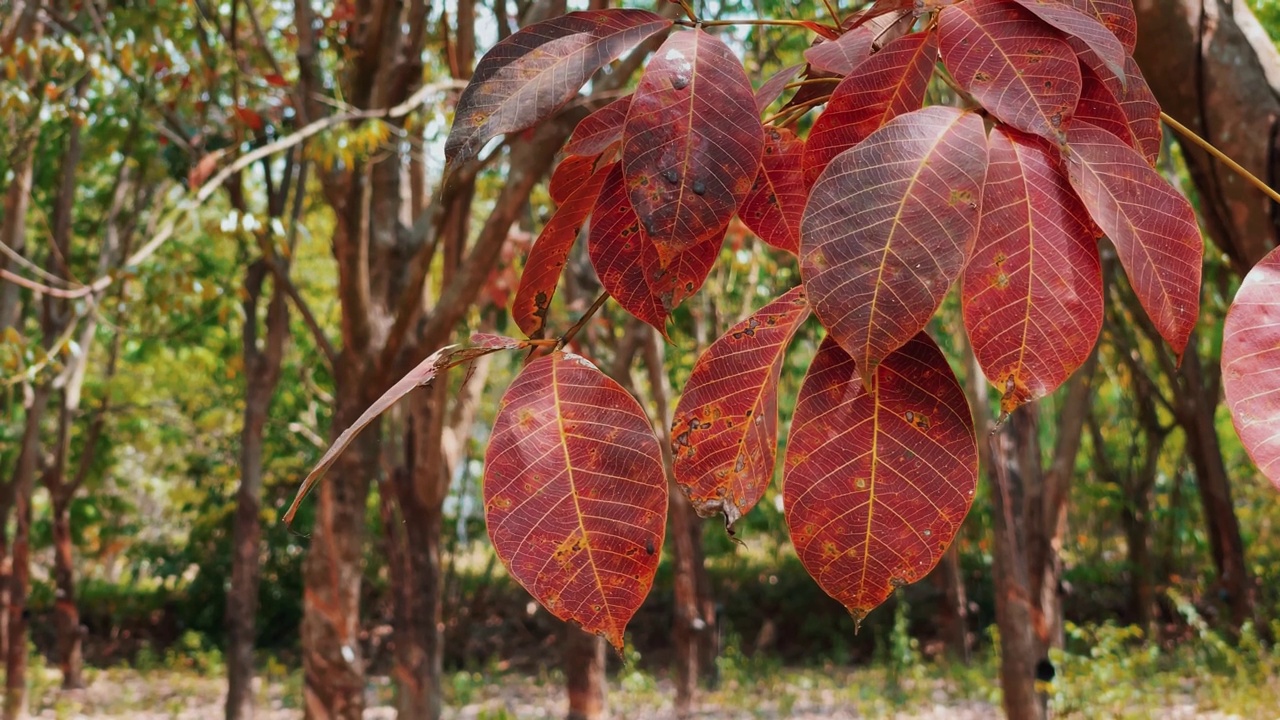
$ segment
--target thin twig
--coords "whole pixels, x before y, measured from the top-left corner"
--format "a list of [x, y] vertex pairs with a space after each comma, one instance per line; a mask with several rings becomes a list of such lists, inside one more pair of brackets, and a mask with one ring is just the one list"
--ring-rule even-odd
[[1280, 193], [1269, 186], [1220, 150], [1211, 143], [1166, 113], [1161, 111], [1161, 119], [1176, 131], [1195, 144], [1260, 190], [1275, 202], [1280, 203]]
[[835, 27], [839, 28], [841, 25], [841, 21], [838, 13], [832, 4], [830, 0], [823, 0], [823, 4], [835, 23]]
[[556, 343], [555, 349], [559, 350], [563, 348], [569, 343], [604, 304], [610, 296], [608, 292], [603, 292], [593, 303], [583, 315]]

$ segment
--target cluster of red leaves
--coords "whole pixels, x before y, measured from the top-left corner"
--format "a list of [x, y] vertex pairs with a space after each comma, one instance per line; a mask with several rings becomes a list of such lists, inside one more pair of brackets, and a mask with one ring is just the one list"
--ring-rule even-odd
[[[880, 0], [838, 28], [825, 28], [806, 55], [805, 82], [769, 126], [760, 117], [801, 68], [789, 68], [754, 91], [740, 61], [717, 35], [700, 28], [671, 30], [633, 92], [597, 110], [579, 125], [551, 182], [551, 195], [560, 207], [531, 248], [513, 305], [513, 318], [529, 338], [541, 335], [572, 244], [586, 224], [589, 256], [604, 287], [626, 310], [663, 332], [673, 309], [703, 285], [735, 215], [771, 246], [798, 256], [803, 286], [788, 291], [719, 338], [699, 359], [676, 410], [672, 434], [673, 474], [701, 515], [722, 514], [730, 525], [757, 504], [774, 474], [778, 441], [778, 379], [786, 348], [811, 311], [828, 331], [800, 391], [783, 470], [786, 517], [796, 551], [817, 582], [860, 619], [899, 586], [922, 578], [940, 560], [972, 504], [977, 477], [977, 445], [966, 396], [925, 326], [958, 279], [969, 340], [1005, 411], [1054, 391], [1086, 360], [1099, 334], [1104, 310], [1098, 240], [1108, 236], [1143, 306], [1176, 354], [1182, 354], [1198, 316], [1202, 242], [1193, 209], [1152, 167], [1160, 146], [1159, 107], [1131, 56], [1137, 28], [1129, 0]], [[650, 421], [635, 399], [583, 358], [557, 352], [529, 363], [503, 398], [486, 458], [485, 515], [496, 550], [508, 569], [549, 611], [621, 644], [626, 623], [643, 601], [656, 569], [667, 505], [662, 455]], [[572, 99], [595, 72], [647, 37], [673, 29], [670, 21], [644, 10], [574, 12], [520, 30], [487, 53], [460, 99], [446, 152], [450, 162], [474, 153], [491, 138], [535, 126]], [[1274, 395], [1259, 402], [1243, 380], [1266, 372], [1274, 389], [1280, 361], [1239, 352], [1225, 379], [1228, 398], [1260, 419], [1252, 447], [1270, 447], [1261, 464], [1280, 465]], [[1232, 313], [1226, 349], [1250, 322], [1280, 326], [1274, 298]], [[1252, 297], [1277, 293], [1274, 257], [1268, 273], [1245, 287]], [[793, 130], [806, 108], [825, 105], [805, 138]], [[931, 87], [960, 105], [923, 105]]]

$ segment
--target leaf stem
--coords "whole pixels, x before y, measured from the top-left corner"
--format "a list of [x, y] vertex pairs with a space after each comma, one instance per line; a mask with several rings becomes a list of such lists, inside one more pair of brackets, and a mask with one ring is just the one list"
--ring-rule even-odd
[[596, 313], [610, 297], [609, 292], [602, 292], [601, 294], [578, 320], [555, 344], [554, 351], [558, 351], [564, 348]]
[[[711, 20], [698, 23], [701, 27], [718, 27], [743, 25], [750, 26], [776, 26], [801, 27], [812, 30], [814, 23], [808, 21], [789, 19], [730, 19], [728, 20]], [[691, 26], [694, 24], [686, 21], [677, 21], [676, 25]]]
[[1176, 131], [1202, 149], [1253, 185], [1275, 202], [1280, 203], [1280, 193], [1269, 186], [1220, 150], [1211, 143], [1166, 113], [1161, 111], [1161, 119]]
[[[783, 109], [768, 118], [763, 122], [766, 124], [774, 124], [783, 127], [796, 121], [811, 109], [826, 102], [830, 99], [830, 95], [824, 96], [812, 99], [792, 107]], [[788, 121], [784, 123], [779, 123], [776, 121], [785, 117]]]
[[696, 26], [699, 22], [698, 18], [691, 4], [690, 0], [679, 0], [680, 5], [691, 22]]
[[812, 78], [791, 82], [785, 85], [783, 89], [792, 89], [803, 86], [824, 83], [839, 83], [844, 78], [838, 77], [822, 77], [820, 78]]
[[832, 4], [830, 0], [823, 0], [823, 3], [834, 22], [836, 28], [841, 27], [841, 21], [838, 13]]

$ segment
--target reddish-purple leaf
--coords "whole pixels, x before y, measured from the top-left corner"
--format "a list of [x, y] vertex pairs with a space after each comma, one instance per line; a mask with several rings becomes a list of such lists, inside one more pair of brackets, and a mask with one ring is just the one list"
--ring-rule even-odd
[[595, 111], [578, 124], [564, 149], [565, 154], [572, 155], [598, 156], [615, 143], [621, 141], [623, 129], [631, 102], [631, 96], [627, 95]]
[[939, 562], [971, 506], [977, 479], [977, 445], [968, 402], [943, 354], [927, 334], [921, 333], [887, 358], [876, 371], [875, 390], [869, 393], [852, 358], [830, 338], [823, 342], [799, 392], [784, 465], [783, 500], [793, 545], [806, 570], [859, 621], [888, 597], [894, 589], [923, 578]]
[[1116, 36], [1127, 53], [1132, 53], [1136, 47], [1137, 35], [1137, 19], [1131, 0], [1064, 0], [1069, 4], [1095, 17]]
[[778, 381], [786, 349], [809, 312], [801, 287], [795, 288], [764, 307], [720, 337], [698, 359], [676, 409], [672, 432], [674, 476], [701, 517], [723, 514], [728, 528], [758, 503], [773, 476], [778, 438]]
[[458, 101], [454, 123], [445, 146], [446, 161], [453, 162], [472, 154], [493, 137], [531, 127], [546, 119], [572, 98], [597, 70], [646, 38], [671, 27], [672, 21], [648, 11], [633, 9], [605, 9], [564, 14], [523, 28], [495, 45], [479, 62], [471, 80]]
[[902, 37], [890, 43], [855, 68], [835, 89], [825, 109], [815, 121], [805, 144], [803, 163], [805, 180], [811, 184], [834, 157], [861, 141], [892, 118], [920, 108], [937, 58], [937, 44], [932, 33], [923, 32]]
[[800, 71], [804, 69], [804, 64], [796, 64], [779, 71], [762, 84], [755, 94], [757, 109], [761, 113], [780, 97], [785, 90], [787, 85], [793, 81]]
[[975, 354], [987, 378], [1002, 392], [1002, 411], [1011, 413], [1018, 405], [1051, 393], [1087, 359], [1101, 330], [1103, 309], [1102, 275], [1092, 221], [1071, 186], [1058, 149], [1039, 138], [998, 125], [991, 133], [988, 172], [983, 194], [983, 212], [975, 247], [963, 276], [962, 289], [964, 323]]
[[933, 106], [897, 117], [830, 163], [814, 187], [802, 221], [801, 272], [812, 309], [830, 333], [855, 359], [869, 382], [879, 362], [922, 330], [961, 271], [975, 240], [987, 163], [987, 145], [983, 121], [978, 114], [944, 106]]
[[1140, 152], [1154, 166], [1158, 158], [1162, 143], [1162, 132], [1159, 104], [1146, 82], [1135, 60], [1126, 57], [1126, 82], [1123, 84], [1099, 71], [1100, 62], [1092, 52], [1085, 49], [1081, 54], [1083, 83], [1080, 102], [1075, 110], [1074, 119], [1094, 124], [1112, 133]]
[[1049, 25], [1078, 40], [1094, 52], [1113, 77], [1118, 79], [1122, 85], [1125, 81], [1125, 62], [1127, 51], [1116, 36], [1094, 15], [1062, 0], [1014, 0]]
[[756, 179], [765, 136], [751, 86], [742, 65], [722, 40], [700, 29], [673, 33], [656, 53], [634, 93], [623, 136], [622, 167], [632, 206], [665, 265], [677, 254], [722, 232]]
[[472, 346], [449, 345], [434, 352], [406, 374], [363, 412], [356, 421], [346, 428], [332, 444], [306, 477], [283, 519], [286, 524], [291, 524], [302, 501], [329, 468], [364, 428], [403, 397], [415, 389], [430, 384], [439, 373], [495, 352], [523, 347], [524, 342], [510, 338], [491, 334], [477, 334], [472, 337]]
[[1223, 386], [1235, 428], [1247, 452], [1267, 478], [1280, 490], [1280, 249], [1272, 251], [1249, 272], [1238, 291], [1225, 321], [1222, 355]]
[[548, 190], [552, 201], [559, 205], [565, 204], [574, 191], [596, 173], [597, 156], [585, 156], [571, 155], [564, 158], [557, 166], [551, 177]]
[[1195, 215], [1189, 203], [1127, 144], [1104, 129], [1083, 121], [1076, 121], [1067, 129], [1068, 167], [1071, 182], [1092, 218], [1115, 245], [1117, 253], [1138, 298], [1159, 331], [1178, 356], [1182, 354], [1198, 316], [1203, 243]]
[[873, 41], [872, 30], [865, 25], [848, 31], [835, 40], [817, 43], [806, 50], [804, 56], [809, 65], [814, 69], [839, 75], [847, 75], [871, 54]]
[[789, 129], [772, 127], [766, 130], [766, 141], [761, 166], [754, 185], [739, 209], [739, 216], [745, 225], [771, 246], [796, 254], [799, 249], [800, 225], [808, 194], [801, 167], [805, 144]]
[[626, 310], [666, 335], [665, 324], [672, 310], [701, 287], [717, 257], [724, 235], [713, 236], [680, 253], [665, 267], [661, 264], [657, 248], [644, 231], [627, 197], [620, 165], [607, 174], [594, 209], [588, 239], [589, 257], [603, 286]]
[[617, 166], [612, 163], [597, 171], [575, 189], [544, 227], [529, 253], [512, 307], [512, 316], [519, 327], [528, 337], [536, 337], [545, 326], [546, 316], [571, 249], [582, 227], [594, 208], [605, 178]]
[[968, 0], [945, 8], [940, 12], [939, 31], [942, 60], [957, 83], [998, 119], [1020, 130], [1058, 142], [1080, 97], [1081, 75], [1076, 55], [1062, 36], [1012, 0]]
[[658, 441], [642, 408], [628, 392], [581, 356], [555, 352], [530, 363], [513, 382], [500, 403], [486, 455], [483, 487], [486, 526], [494, 548], [511, 575], [556, 617], [577, 622], [583, 629], [603, 636], [621, 651], [625, 627], [648, 593], [659, 562], [668, 504], [667, 486]]

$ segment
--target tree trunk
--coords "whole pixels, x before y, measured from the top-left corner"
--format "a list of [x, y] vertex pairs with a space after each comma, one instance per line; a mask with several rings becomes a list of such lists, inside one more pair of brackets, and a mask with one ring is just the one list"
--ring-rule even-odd
[[[1274, 186], [1280, 173], [1280, 54], [1243, 0], [1149, 0], [1136, 4], [1140, 38], [1134, 54], [1163, 109], [1230, 156], [1257, 177]], [[1218, 577], [1219, 592], [1235, 629], [1253, 614], [1253, 589], [1213, 419], [1218, 399], [1216, 384], [1207, 389], [1194, 341], [1179, 373], [1187, 390], [1179, 420], [1186, 433]], [[1177, 137], [1200, 200], [1197, 206], [1211, 237], [1229, 258], [1236, 273], [1243, 275], [1276, 244], [1278, 223], [1276, 204], [1192, 143]]]
[[940, 596], [937, 614], [939, 633], [945, 642], [946, 652], [953, 658], [966, 664], [970, 663], [970, 652], [968, 610], [968, 603], [962, 570], [959, 559], [959, 538], [957, 538], [944, 555], [939, 566], [929, 575]]
[[54, 547], [54, 572], [56, 589], [55, 614], [57, 637], [57, 657], [63, 677], [62, 687], [69, 690], [83, 688], [83, 654], [82, 649], [83, 635], [76, 597], [74, 575], [73, 542], [69, 512], [71, 498], [52, 498], [52, 536]]
[[604, 639], [584, 631], [576, 625], [566, 624], [562, 633], [563, 660], [569, 707], [567, 720], [600, 720], [606, 716], [605, 677], [606, 645]]
[[260, 576], [261, 524], [261, 495], [263, 484], [263, 450], [264, 434], [271, 403], [279, 378], [289, 328], [285, 291], [274, 281], [266, 322], [267, 334], [264, 348], [258, 348], [257, 313], [263, 282], [268, 272], [267, 260], [258, 260], [246, 271], [244, 311], [243, 350], [246, 373], [246, 393], [242, 427], [240, 460], [241, 480], [238, 490], [233, 525], [231, 582], [226, 607], [228, 687], [225, 711], [227, 720], [251, 720], [254, 716], [254, 652]]

